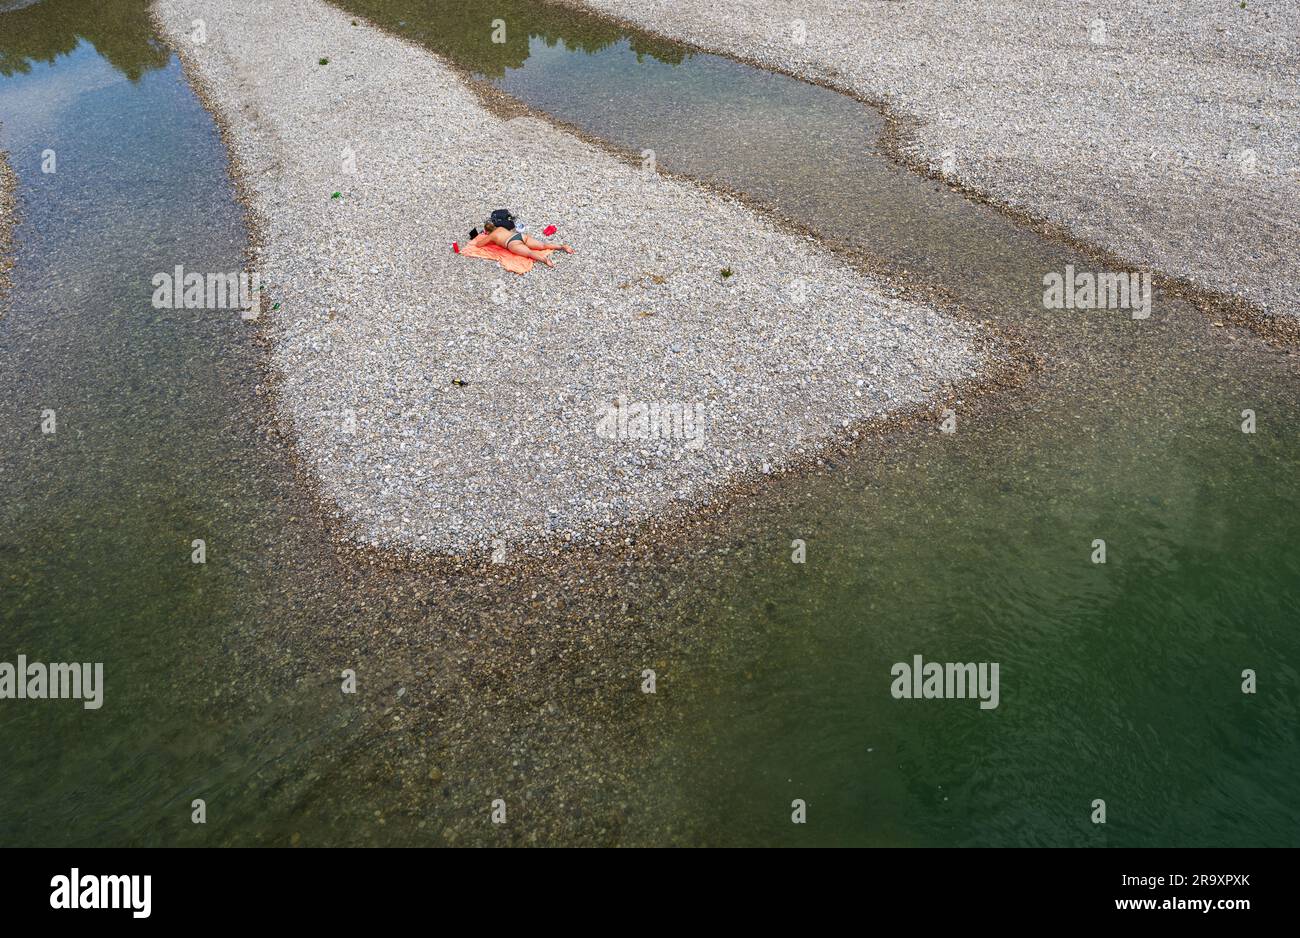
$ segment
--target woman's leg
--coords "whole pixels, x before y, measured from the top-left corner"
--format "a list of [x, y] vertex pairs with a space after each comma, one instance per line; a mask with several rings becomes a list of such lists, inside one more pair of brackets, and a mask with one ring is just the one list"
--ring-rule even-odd
[[527, 246], [524, 241], [514, 240], [507, 245], [507, 249], [512, 253], [522, 256], [530, 258], [536, 261], [540, 261], [549, 267], [554, 267], [554, 263], [544, 254], [534, 250]]
[[575, 251], [566, 244], [552, 245], [538, 240], [526, 235], [525, 242], [530, 249], [537, 251], [551, 251], [559, 249], [571, 254]]

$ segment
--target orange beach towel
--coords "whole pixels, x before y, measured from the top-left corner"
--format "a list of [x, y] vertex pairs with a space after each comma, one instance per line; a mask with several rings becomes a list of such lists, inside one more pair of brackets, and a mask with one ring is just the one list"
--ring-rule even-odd
[[487, 233], [480, 233], [462, 249], [461, 253], [468, 256], [497, 261], [503, 268], [520, 275], [525, 274], [531, 270], [536, 261], [513, 253], [498, 245], [489, 242], [489, 237]]

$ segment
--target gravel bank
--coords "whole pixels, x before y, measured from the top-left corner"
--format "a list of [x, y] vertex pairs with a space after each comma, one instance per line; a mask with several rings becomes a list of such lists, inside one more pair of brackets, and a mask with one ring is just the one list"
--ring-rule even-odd
[[848, 4], [827, 0], [768, 0], [719, 4], [712, 0], [563, 0], [705, 48], [767, 64], [890, 106], [911, 124], [900, 142], [903, 158], [937, 172], [946, 166], [958, 181], [1012, 207], [1056, 224], [1127, 259], [1248, 300], [1267, 313], [1300, 316], [1300, 118], [1295, 90], [1300, 82], [1300, 7], [1291, 0], [1251, 0], [1247, 8], [1221, 0], [1134, 4], [1126, 0], [999, 0], [905, 0]]
[[0, 315], [4, 312], [6, 299], [11, 285], [9, 275], [14, 263], [12, 233], [16, 223], [16, 177], [8, 161], [8, 154], [0, 149]]
[[[926, 400], [946, 382], [969, 378], [980, 364], [972, 327], [928, 309], [882, 295], [875, 284], [809, 243], [780, 232], [743, 207], [690, 185], [648, 174], [533, 118], [499, 119], [438, 59], [315, 0], [237, 0], [217, 6], [193, 0], [159, 0], [154, 11], [223, 121], [258, 221], [274, 363], [282, 378], [276, 404], [297, 435], [302, 453], [360, 541], [457, 553], [490, 548], [496, 540], [525, 546], [660, 516], [700, 501], [739, 475], [777, 467], [847, 425]], [[488, 262], [454, 255], [450, 242], [501, 204], [513, 208], [536, 230], [551, 222], [581, 252], [519, 279]], [[637, 403], [662, 405], [659, 431], [647, 427]], [[205, 19], [207, 43], [191, 42], [194, 19]], [[356, 173], [344, 171], [348, 148], [355, 155]]]

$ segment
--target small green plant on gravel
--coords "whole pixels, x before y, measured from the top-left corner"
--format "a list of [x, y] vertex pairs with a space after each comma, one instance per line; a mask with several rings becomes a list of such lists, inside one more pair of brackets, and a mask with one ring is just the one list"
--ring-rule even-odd
[[329, 58], [323, 57], [319, 60], [319, 64], [323, 66], [329, 64]]
[[733, 271], [729, 267], [725, 267], [720, 270], [721, 276], [725, 279], [729, 278], [733, 275]]

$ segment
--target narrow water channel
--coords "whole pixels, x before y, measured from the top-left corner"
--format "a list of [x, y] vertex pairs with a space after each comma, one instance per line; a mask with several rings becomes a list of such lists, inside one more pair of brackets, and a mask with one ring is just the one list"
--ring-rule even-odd
[[[93, 715], [59, 706], [0, 707], [0, 843], [367, 843], [1292, 844], [1300, 832], [1298, 774], [1300, 386], [1295, 357], [1158, 295], [1150, 318], [1041, 308], [1043, 273], [1095, 264], [891, 163], [879, 147], [880, 117], [845, 96], [539, 4], [347, 0], [339, 5], [420, 42], [525, 103], [633, 155], [650, 148], [663, 168], [738, 191], [876, 266], [961, 297], [970, 312], [1032, 336], [1045, 364], [1022, 388], [968, 403], [955, 434], [899, 430], [817, 475], [738, 503], [696, 543], [657, 546], [617, 563], [567, 565], [531, 576], [386, 571], [338, 557], [268, 415], [254, 331], [236, 316], [152, 310], [148, 278], [161, 269], [239, 270], [246, 243], [218, 135], [136, 0], [47, 0], [0, 13], [0, 141], [20, 179], [12, 310], [0, 323], [0, 486], [0, 659], [104, 660], [107, 705]], [[894, 701], [889, 667], [919, 653], [927, 660], [1000, 662], [1001, 703]], [[517, 807], [508, 831], [486, 822], [495, 796]], [[337, 675], [356, 668], [363, 692], [341, 696]], [[657, 668], [659, 693], [640, 694], [642, 668]], [[1107, 800], [1109, 824], [1089, 823], [1092, 799]], [[793, 798], [809, 803], [809, 824], [789, 823]], [[209, 563], [189, 563], [194, 537], [207, 539]], [[1259, 672], [1260, 693], [1241, 694], [1242, 669]], [[191, 824], [190, 801], [208, 801], [209, 824]], [[792, 539], [807, 541], [807, 563], [790, 563]], [[42, 410], [57, 411], [57, 433], [41, 434]], [[507, 42], [489, 41], [495, 17], [507, 20]], [[1258, 414], [1257, 433], [1241, 433], [1241, 410]], [[1094, 539], [1107, 541], [1107, 564], [1091, 563]]]
[[[4, 660], [105, 662], [105, 703], [93, 714], [67, 701], [0, 708], [4, 750], [0, 841], [7, 843], [117, 843], [204, 842], [204, 829], [186, 823], [192, 797], [221, 801], [251, 777], [255, 764], [301, 744], [284, 722], [288, 692], [269, 706], [264, 686], [254, 699], [238, 658], [275, 655], [274, 632], [296, 616], [332, 563], [309, 504], [298, 491], [283, 450], [267, 435], [253, 335], [239, 317], [153, 309], [148, 300], [152, 274], [179, 264], [198, 270], [240, 270], [246, 243], [241, 210], [233, 198], [221, 140], [168, 50], [154, 40], [143, 2], [41, 2], [0, 14], [0, 140], [19, 178], [18, 252], [9, 314], [0, 322], [0, 421], [3, 436], [0, 550]], [[205, 540], [211, 563], [191, 564], [191, 542]], [[53, 433], [41, 432], [46, 411], [53, 411]]]

